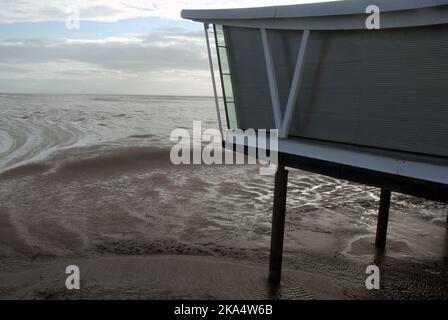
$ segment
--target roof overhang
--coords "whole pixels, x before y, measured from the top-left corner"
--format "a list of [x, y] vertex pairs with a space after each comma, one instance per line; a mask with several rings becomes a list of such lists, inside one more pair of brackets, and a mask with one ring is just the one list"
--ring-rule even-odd
[[250, 8], [203, 10], [183, 10], [181, 14], [182, 18], [200, 22], [211, 23], [234, 26], [261, 28], [325, 30], [332, 29], [365, 29], [366, 8], [371, 5], [375, 5], [380, 9], [381, 17], [381, 28], [407, 27], [448, 23], [448, 0], [346, 0], [317, 3], [293, 5]]

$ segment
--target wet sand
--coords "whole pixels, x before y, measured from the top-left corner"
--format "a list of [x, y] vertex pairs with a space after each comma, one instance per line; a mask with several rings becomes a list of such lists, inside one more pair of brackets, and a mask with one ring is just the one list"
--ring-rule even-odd
[[[207, 298], [226, 299], [254, 298], [309, 299], [448, 299], [448, 235], [446, 225], [447, 206], [401, 195], [393, 195], [388, 245], [383, 253], [373, 247], [378, 199], [378, 190], [296, 170], [290, 172], [284, 255], [285, 276], [280, 287], [270, 288], [266, 282], [269, 248], [273, 177], [259, 177], [257, 166], [173, 166], [169, 161], [169, 148], [119, 147], [99, 145], [93, 147], [72, 148], [42, 161], [16, 167], [0, 174], [0, 298], [49, 299], [84, 298], [88, 299], [135, 298], [144, 299]], [[81, 290], [74, 292], [65, 289], [65, 266], [76, 263], [81, 269]], [[381, 268], [381, 290], [369, 291], [365, 289], [366, 267], [374, 262]]]
[[[392, 196], [387, 250], [379, 253], [373, 246], [379, 195], [377, 189], [294, 170], [290, 170], [289, 179], [284, 255], [285, 276], [279, 288], [269, 288], [266, 283], [270, 238], [274, 177], [260, 176], [258, 166], [173, 166], [169, 160], [170, 134], [174, 128], [191, 129], [193, 120], [202, 120], [203, 130], [217, 127], [213, 99], [197, 97], [112, 96], [77, 95], [0, 95], [0, 298], [51, 299], [80, 298], [152, 298], [156, 299], [173, 298], [390, 299], [448, 299], [448, 236], [446, 222], [448, 209], [446, 205], [397, 194]], [[81, 269], [82, 290], [74, 292], [64, 289], [65, 266], [77, 263]], [[367, 291], [365, 287], [366, 267], [373, 263], [379, 264], [381, 272], [381, 291]]]
[[[269, 286], [266, 277], [267, 270], [263, 266], [238, 262], [222, 258], [175, 255], [156, 255], [152, 256], [141, 256], [111, 257], [55, 262], [48, 265], [37, 266], [25, 271], [8, 273], [0, 275], [0, 292], [2, 296], [12, 299], [274, 299], [278, 298], [303, 299], [345, 299], [341, 289], [332, 279], [305, 272], [286, 269], [284, 273], [284, 285], [278, 288]], [[69, 263], [79, 266], [81, 274], [81, 290], [65, 290], [65, 268]]]

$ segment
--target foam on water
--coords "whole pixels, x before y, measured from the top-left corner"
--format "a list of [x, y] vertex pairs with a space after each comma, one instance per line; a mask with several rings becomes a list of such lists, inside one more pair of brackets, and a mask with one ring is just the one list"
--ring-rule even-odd
[[172, 130], [177, 127], [191, 128], [193, 120], [202, 120], [204, 128], [215, 127], [213, 108], [210, 108], [210, 99], [205, 98], [135, 96], [52, 95], [0, 95], [0, 172], [30, 162], [44, 159], [55, 152], [69, 148], [108, 143], [117, 146], [170, 146], [169, 136]]
[[[191, 128], [193, 120], [202, 120], [204, 128], [216, 127], [213, 100], [209, 98], [104, 96], [40, 96], [0, 95], [0, 230], [8, 230], [6, 241], [0, 241], [0, 269], [11, 266], [6, 261], [45, 260], [51, 257], [70, 257], [125, 254], [176, 254], [222, 256], [259, 263], [266, 263], [269, 246], [273, 192], [273, 177], [259, 176], [259, 167], [247, 165], [221, 166], [190, 165], [173, 166], [169, 159], [171, 130], [178, 127]], [[393, 193], [388, 248], [384, 257], [375, 252], [373, 245], [379, 196], [377, 189], [291, 169], [289, 179], [285, 244], [285, 266], [335, 279], [346, 292], [364, 283], [365, 265], [381, 260], [398, 282], [391, 292], [400, 296], [399, 284], [407, 283], [406, 273], [419, 270], [418, 278], [439, 276], [434, 295], [443, 294], [448, 287], [447, 275], [448, 263], [446, 220], [447, 209], [445, 205]], [[420, 288], [427, 291], [433, 279]]]

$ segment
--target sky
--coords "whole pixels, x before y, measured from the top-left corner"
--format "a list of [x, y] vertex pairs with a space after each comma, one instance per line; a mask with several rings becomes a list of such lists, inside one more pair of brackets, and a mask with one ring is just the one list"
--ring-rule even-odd
[[203, 28], [202, 24], [180, 19], [180, 10], [185, 9], [231, 8], [321, 2], [326, 0], [151, 0], [0, 0], [0, 93], [132, 94], [165, 95], [193, 95], [208, 96], [213, 95]]

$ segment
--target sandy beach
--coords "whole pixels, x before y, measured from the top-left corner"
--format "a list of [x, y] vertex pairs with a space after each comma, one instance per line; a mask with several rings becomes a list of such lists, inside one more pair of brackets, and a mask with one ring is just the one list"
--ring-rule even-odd
[[[2, 283], [1, 292], [2, 297], [17, 299], [278, 299], [344, 299], [345, 297], [340, 287], [331, 278], [293, 270], [285, 270], [284, 276], [285, 284], [280, 289], [268, 286], [266, 275], [267, 269], [261, 265], [245, 264], [223, 258], [176, 255], [137, 256], [121, 256], [55, 262], [34, 267], [24, 271], [2, 274], [0, 278]], [[68, 263], [77, 264], [82, 272], [81, 290], [65, 290], [65, 269]]]
[[382, 300], [399, 301], [401, 310], [429, 312], [437, 309], [412, 302], [403, 307], [401, 300], [430, 300], [444, 306], [448, 293], [448, 0], [423, 1], [419, 0], [181, 0], [60, 1], [0, 0], [0, 215], [0, 300], [157, 300], [144, 302], [145, 316], [167, 312], [168, 318], [199, 318], [229, 316], [262, 316], [303, 315], [301, 305], [308, 304], [313, 315], [319, 310], [335, 313], [342, 305], [342, 316], [361, 313], [336, 301], [368, 301], [363, 313], [385, 312]]
[[[237, 166], [229, 170], [227, 166], [196, 166], [188, 170], [184, 167], [171, 165], [168, 160], [169, 150], [157, 148], [129, 148], [104, 151], [100, 157], [92, 150], [72, 150], [61, 159], [23, 166], [4, 172], [0, 177], [2, 207], [0, 211], [0, 298], [63, 299], [69, 298], [102, 299], [175, 299], [179, 298], [210, 299], [320, 299], [447, 298], [447, 233], [444, 221], [446, 209], [417, 199], [400, 196], [395, 199], [388, 246], [385, 252], [377, 252], [373, 246], [376, 202], [370, 195], [376, 192], [362, 186], [345, 184], [337, 192], [343, 200], [335, 204], [337, 184], [323, 177], [292, 170], [291, 202], [287, 218], [284, 261], [285, 275], [280, 288], [269, 288], [267, 281], [272, 188], [260, 188], [256, 168]], [[368, 291], [365, 287], [365, 268], [372, 262], [382, 267], [382, 291]], [[82, 289], [75, 292], [65, 289], [65, 267], [72, 264], [80, 266]], [[420, 216], [426, 210], [439, 214], [437, 218]], [[370, 215], [363, 215], [354, 208], [364, 208]], [[268, 184], [273, 177], [265, 177]], [[51, 163], [61, 163], [54, 168]]]
[[[2, 126], [8, 129], [2, 137], [2, 157], [0, 173], [0, 299], [43, 299], [173, 299], [177, 298], [216, 299], [446, 299], [448, 295], [448, 235], [446, 223], [447, 205], [393, 193], [387, 248], [381, 253], [373, 246], [379, 197], [377, 189], [295, 170], [290, 170], [284, 250], [284, 278], [279, 288], [268, 287], [267, 281], [274, 181], [272, 176], [260, 176], [258, 165], [172, 165], [169, 158], [170, 147], [169, 134], [172, 126], [188, 128], [195, 114], [205, 114], [203, 121], [213, 128], [213, 113], [209, 109], [210, 99], [103, 97], [47, 97], [43, 99], [15, 96], [2, 102], [11, 108], [3, 108]], [[365, 286], [366, 267], [376, 263], [381, 269], [381, 290], [368, 291]], [[81, 274], [81, 290], [70, 291], [65, 288], [65, 267], [78, 264]], [[124, 113], [121, 106], [125, 101], [128, 107]], [[190, 108], [181, 109], [188, 101]]]

